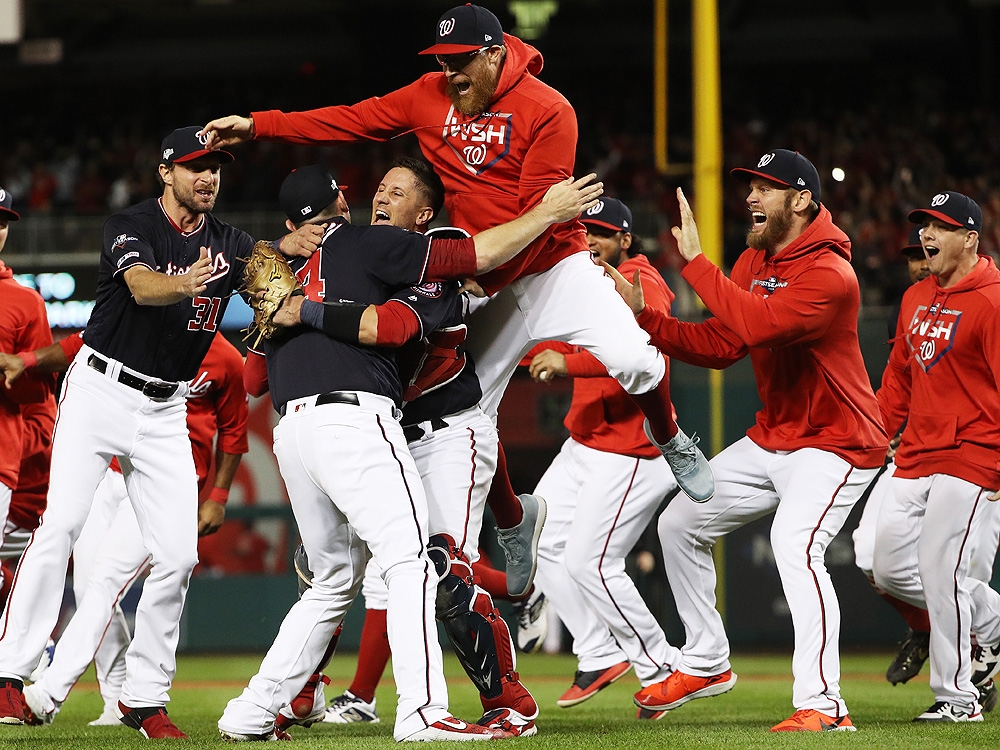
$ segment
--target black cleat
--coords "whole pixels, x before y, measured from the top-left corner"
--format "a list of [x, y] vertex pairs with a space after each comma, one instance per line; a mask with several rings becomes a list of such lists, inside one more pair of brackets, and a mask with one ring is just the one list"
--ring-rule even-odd
[[899, 652], [889, 667], [886, 673], [886, 679], [893, 685], [905, 683], [918, 674], [929, 655], [929, 632], [909, 629], [907, 636], [901, 643]]

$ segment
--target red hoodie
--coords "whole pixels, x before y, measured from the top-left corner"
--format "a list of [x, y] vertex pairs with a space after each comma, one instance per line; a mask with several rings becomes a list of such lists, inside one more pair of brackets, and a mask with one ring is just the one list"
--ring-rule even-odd
[[[451, 223], [474, 234], [510, 220], [537, 204], [550, 186], [572, 175], [578, 134], [575, 111], [562, 95], [536, 78], [544, 63], [539, 52], [516, 37], [504, 34], [507, 55], [494, 96], [485, 113], [472, 119], [455, 110], [446, 92], [446, 78], [442, 72], [429, 73], [404, 88], [348, 106], [332, 106], [304, 112], [286, 114], [276, 110], [252, 113], [256, 137], [303, 143], [367, 140], [383, 141], [411, 131], [415, 133], [423, 153], [439, 175], [446, 189], [445, 203]], [[491, 295], [519, 277], [547, 270], [569, 254], [588, 250], [582, 225], [576, 220], [554, 226], [509, 262], [477, 279]]]
[[[535, 346], [521, 362], [528, 365], [534, 355], [545, 349], [552, 349], [566, 354], [567, 376], [574, 378], [572, 401], [564, 423], [574, 440], [593, 449], [629, 456], [649, 458], [661, 456], [660, 451], [649, 442], [643, 431], [644, 416], [616, 378], [610, 377], [606, 368], [591, 354], [582, 348], [561, 342], [549, 341]], [[674, 297], [662, 277], [642, 254], [624, 260], [617, 270], [630, 281], [635, 271], [639, 269], [647, 306], [668, 315]], [[669, 379], [669, 360], [664, 377]]]
[[833, 452], [859, 468], [876, 468], [883, 463], [888, 441], [861, 354], [857, 332], [860, 295], [858, 282], [850, 263], [850, 240], [832, 221], [829, 211], [824, 206], [817, 217], [798, 238], [772, 258], [763, 250], [746, 249], [734, 266], [730, 280], [702, 254], [683, 269], [683, 275], [716, 317], [700, 324], [683, 323], [645, 308], [636, 320], [652, 335], [653, 344], [672, 357], [697, 365], [722, 369], [749, 353], [763, 407], [746, 435], [764, 449], [789, 451], [810, 447]]
[[924, 477], [939, 473], [954, 476], [991, 490], [1000, 489], [1000, 272], [990, 258], [980, 257], [973, 271], [952, 287], [942, 289], [933, 275], [911, 286], [904, 295], [892, 349], [877, 397], [886, 428], [893, 434], [907, 420], [895, 461], [897, 476], [908, 478]]

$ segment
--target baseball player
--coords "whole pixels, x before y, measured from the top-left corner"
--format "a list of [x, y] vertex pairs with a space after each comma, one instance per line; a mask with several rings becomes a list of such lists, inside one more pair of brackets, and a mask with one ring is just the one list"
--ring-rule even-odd
[[[60, 637], [58, 656], [39, 680], [24, 689], [28, 724], [50, 724], [70, 691], [93, 658], [105, 711], [91, 725], [119, 725], [117, 706], [125, 673], [124, 657], [132, 637], [118, 602], [145, 568], [150, 556], [143, 544], [118, 463], [116, 459], [98, 488], [93, 508], [73, 549], [73, 584], [78, 608]], [[248, 451], [246, 393], [243, 387], [243, 356], [218, 332], [201, 364], [188, 396], [187, 423], [201, 493], [208, 481], [215, 449], [215, 470], [212, 490], [198, 508], [198, 536], [214, 533], [224, 521], [226, 500], [242, 455]], [[84, 344], [81, 335], [74, 335], [35, 353], [36, 370], [65, 371]], [[6, 370], [8, 377], [19, 375], [16, 366]]]
[[186, 424], [186, 399], [232, 293], [241, 280], [242, 258], [249, 256], [254, 240], [210, 215], [219, 189], [221, 165], [233, 159], [227, 152], [208, 152], [193, 127], [175, 130], [163, 140], [158, 174], [164, 185], [162, 196], [140, 203], [110, 218], [106, 223], [95, 307], [83, 336], [84, 345], [68, 371], [55, 432], [46, 512], [22, 558], [0, 625], [0, 723], [23, 723], [23, 679], [32, 669], [57, 619], [69, 554], [87, 518], [97, 488], [113, 458], [118, 458], [152, 567], [136, 612], [135, 637], [126, 655], [127, 672], [119, 703], [123, 723], [150, 737], [184, 737], [166, 714], [165, 706], [174, 672], [178, 627], [191, 571], [197, 561], [197, 477]]
[[644, 305], [639, 284], [633, 286], [607, 265], [655, 345], [669, 356], [702, 366], [723, 368], [749, 354], [763, 406], [747, 435], [712, 459], [719, 489], [711, 505], [670, 502], [657, 523], [667, 575], [687, 637], [679, 667], [666, 679], [636, 693], [637, 705], [654, 710], [671, 710], [693, 699], [725, 693], [737, 682], [729, 664], [729, 647], [721, 618], [715, 608], [715, 573], [711, 547], [717, 539], [751, 521], [773, 512], [771, 544], [794, 627], [793, 716], [772, 727], [772, 731], [854, 730], [839, 688], [839, 606], [824, 560], [825, 550], [882, 464], [888, 445], [856, 337], [860, 289], [850, 262], [850, 241], [820, 202], [820, 179], [813, 164], [796, 152], [780, 149], [766, 153], [753, 168], [732, 170], [733, 176], [750, 186], [746, 202], [752, 221], [745, 250], [734, 266], [729, 280], [701, 252], [693, 212], [679, 189], [682, 226], [672, 230], [687, 264], [682, 273], [715, 317], [701, 324], [682, 323]]
[[[237, 740], [274, 737], [277, 712], [299, 693], [326, 653], [334, 633], [359, 590], [369, 552], [381, 569], [388, 591], [387, 620], [399, 701], [393, 737], [400, 741], [488, 739], [511, 734], [500, 726], [470, 725], [450, 716], [433, 611], [439, 577], [428, 551], [428, 513], [426, 496], [398, 419], [401, 389], [391, 349], [361, 346], [359, 338], [368, 306], [383, 304], [399, 289], [428, 284], [427, 294], [434, 294], [433, 283], [487, 271], [506, 261], [553, 224], [569, 220], [595, 203], [602, 186], [588, 185], [594, 176], [555, 184], [538, 206], [511, 222], [462, 241], [430, 238], [394, 227], [359, 227], [349, 224], [349, 208], [336, 182], [309, 168], [294, 171], [283, 183], [279, 199], [286, 214], [311, 223], [328, 223], [321, 250], [295, 268], [308, 301], [325, 302], [320, 329], [300, 325], [264, 343], [271, 400], [281, 417], [275, 431], [274, 448], [312, 571], [312, 585], [292, 607], [259, 670], [241, 696], [230, 701], [218, 724], [223, 737]], [[325, 333], [355, 333], [353, 345]]]
[[[670, 472], [643, 432], [643, 416], [618, 383], [592, 355], [576, 347], [547, 343], [534, 347], [529, 372], [536, 381], [550, 382], [553, 377], [574, 377], [573, 398], [565, 422], [570, 435], [534, 490], [548, 502], [548, 520], [542, 531], [538, 555], [538, 583], [573, 636], [573, 649], [579, 664], [572, 686], [556, 702], [567, 708], [586, 700], [633, 668], [643, 687], [662, 681], [680, 664], [680, 651], [670, 644], [625, 571], [625, 558], [652, 519], [664, 497], [678, 488]], [[640, 250], [638, 239], [632, 235], [632, 213], [622, 201], [604, 197], [581, 217], [595, 262], [604, 261], [627, 276], [641, 274], [646, 303], [667, 315], [674, 295]], [[664, 712], [638, 708], [638, 718], [659, 718]]]
[[[258, 137], [304, 143], [386, 139], [414, 131], [423, 152], [446, 185], [446, 208], [452, 223], [472, 233], [503, 223], [538, 203], [548, 186], [572, 174], [577, 136], [576, 114], [563, 96], [536, 78], [543, 65], [540, 52], [504, 31], [494, 13], [471, 3], [446, 11], [437, 22], [436, 43], [420, 54], [435, 55], [443, 71], [426, 75], [402, 89], [349, 106], [334, 106], [302, 113], [254, 112], [250, 117], [230, 116], [208, 122], [203, 131], [213, 149]], [[694, 500], [707, 501], [715, 491], [711, 471], [695, 440], [680, 432], [672, 416], [664, 360], [648, 341], [589, 258], [582, 225], [573, 221], [548, 230], [512, 261], [476, 279], [486, 292], [496, 296], [470, 320], [469, 349], [475, 357], [483, 394], [481, 406], [494, 420], [503, 391], [519, 361], [534, 343], [553, 339], [583, 346], [593, 353], [621, 383], [647, 417], [651, 433], [682, 487]], [[508, 557], [508, 582], [512, 594], [526, 593], [534, 566], [522, 537]], [[528, 575], [520, 576], [517, 564], [521, 562]]]
[[[1000, 470], [995, 457], [1000, 449], [1000, 349], [995, 338], [1000, 332], [1000, 273], [990, 258], [977, 256], [982, 210], [970, 197], [949, 190], [933, 196], [928, 207], [909, 212], [909, 220], [922, 225], [921, 243], [931, 274], [904, 293], [894, 345], [877, 396], [885, 426], [894, 433], [904, 424], [890, 491], [883, 500], [877, 521], [872, 570], [876, 585], [887, 593], [929, 611], [931, 683], [936, 702], [914, 720], [920, 722], [982, 722], [978, 688], [1000, 670], [1000, 595], [989, 587], [983, 570], [991, 568], [997, 545], [995, 516], [1000, 510], [992, 501], [1000, 497]], [[973, 653], [969, 632], [976, 634], [978, 645]]]
[[[8, 381], [5, 388], [0, 389], [0, 524], [0, 549], [7, 550], [12, 555], [20, 554], [30, 530], [36, 526], [40, 510], [37, 496], [43, 492], [39, 484], [38, 467], [47, 465], [50, 446], [46, 428], [50, 429], [54, 406], [55, 379], [51, 375], [25, 379], [15, 384]], [[28, 351], [52, 343], [52, 338], [43, 302], [38, 293], [14, 281], [12, 271], [0, 260], [0, 289], [4, 302], [0, 309], [0, 351]], [[20, 216], [12, 207], [12, 195], [0, 187], [0, 252], [5, 247], [11, 223], [19, 220]], [[6, 589], [9, 584], [0, 568], [0, 588]], [[16, 504], [12, 504], [12, 496], [20, 489]], [[35, 663], [40, 651], [35, 651]]]
[[[522, 736], [536, 733], [537, 705], [517, 678], [513, 646], [508, 629], [474, 572], [479, 559], [478, 545], [487, 488], [494, 472], [498, 438], [493, 422], [479, 409], [480, 388], [473, 361], [464, 352], [466, 301], [455, 284], [404, 288], [382, 305], [369, 305], [353, 338], [362, 345], [399, 348], [396, 358], [403, 390], [402, 428], [427, 494], [431, 554], [440, 574], [436, 613], [453, 643], [461, 663], [480, 692], [485, 714], [479, 723], [502, 724], [506, 731]], [[442, 205], [444, 190], [440, 180], [426, 162], [404, 157], [396, 162], [382, 180], [373, 200], [372, 223], [423, 232]], [[384, 620], [388, 593], [378, 565], [370, 561], [363, 582], [367, 612], [373, 627]], [[323, 329], [323, 304], [293, 296], [275, 318], [276, 323], [293, 326], [306, 319], [313, 327]], [[290, 705], [310, 708], [300, 716], [287, 716], [284, 708], [275, 722], [278, 729], [311, 721], [313, 705], [325, 716], [326, 706], [301, 694]], [[390, 653], [387, 647], [373, 654], [359, 654], [359, 662], [375, 657], [364, 669], [371, 672], [380, 661], [376, 685]], [[425, 232], [427, 237], [468, 237], [460, 230], [441, 228]], [[333, 180], [327, 171], [318, 168], [316, 189], [322, 191]], [[303, 691], [316, 696], [321, 678], [314, 672]], [[363, 694], [374, 715], [374, 686]], [[332, 717], [339, 717], [346, 707], [341, 700]], [[310, 206], [318, 201], [310, 195]]]
[[[919, 672], [928, 656], [930, 623], [926, 609], [913, 606], [875, 587], [876, 591], [903, 617], [909, 627], [908, 632], [901, 644], [899, 652], [887, 670], [886, 678], [891, 684], [905, 683]], [[886, 464], [869, 491], [858, 526], [853, 533], [855, 563], [873, 585], [872, 566], [877, 518], [885, 496], [891, 489], [891, 478], [895, 468], [893, 459], [899, 442], [899, 434], [891, 440]], [[928, 263], [920, 243], [920, 227], [914, 224], [907, 243], [900, 252], [906, 257], [908, 273], [912, 285], [930, 275]], [[888, 337], [890, 341], [895, 338], [899, 313], [898, 303], [890, 314]]]

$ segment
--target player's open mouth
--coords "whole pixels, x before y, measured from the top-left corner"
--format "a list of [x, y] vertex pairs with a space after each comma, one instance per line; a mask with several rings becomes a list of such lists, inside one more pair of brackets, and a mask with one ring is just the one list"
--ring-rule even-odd
[[379, 209], [375, 211], [373, 224], [378, 223], [390, 223], [390, 216], [383, 210]]
[[939, 249], [935, 246], [925, 246], [924, 250], [927, 256], [931, 258], [935, 257], [939, 253]]
[[463, 82], [456, 82], [455, 86], [461, 96], [467, 93], [471, 87], [471, 81], [461, 81]]
[[755, 229], [760, 227], [767, 222], [766, 216], [763, 212], [755, 211], [751, 211], [751, 216], [753, 225]]
[[210, 199], [214, 197], [214, 192], [209, 190], [199, 190], [195, 192], [200, 196], [205, 199]]

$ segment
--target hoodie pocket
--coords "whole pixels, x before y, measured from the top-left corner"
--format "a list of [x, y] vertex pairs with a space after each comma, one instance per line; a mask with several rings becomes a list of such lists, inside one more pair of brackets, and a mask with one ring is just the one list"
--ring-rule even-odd
[[911, 411], [908, 418], [905, 434], [906, 440], [918, 448], [927, 450], [950, 449], [957, 447], [957, 436], [958, 416], [943, 414], [925, 414]]

